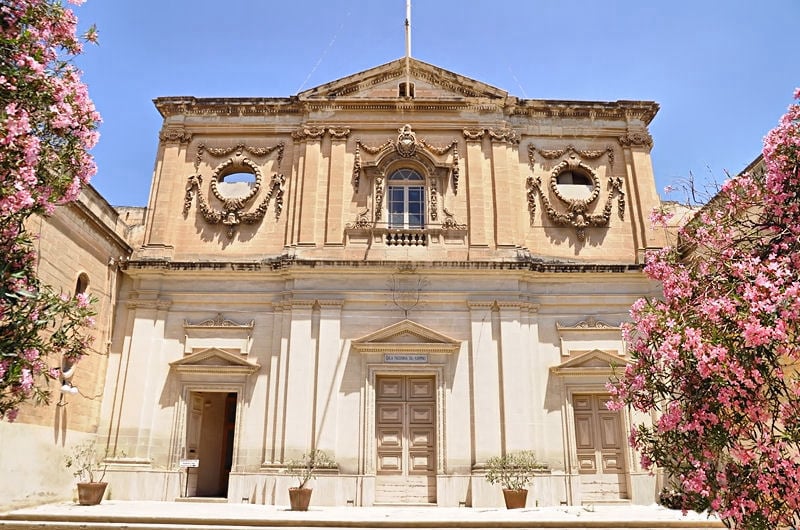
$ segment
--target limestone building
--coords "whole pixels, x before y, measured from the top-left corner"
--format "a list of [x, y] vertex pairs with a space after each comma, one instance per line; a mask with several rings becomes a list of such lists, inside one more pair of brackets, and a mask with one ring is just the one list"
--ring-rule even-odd
[[118, 290], [122, 280], [119, 263], [128, 258], [139, 236], [144, 208], [112, 208], [92, 186], [86, 186], [76, 201], [57, 208], [51, 217], [30, 217], [25, 228], [33, 236], [37, 259], [36, 272], [39, 278], [57, 291], [71, 296], [79, 292], [89, 292], [95, 300], [96, 324], [88, 333], [92, 340], [88, 353], [76, 366], [66, 366], [60, 358], [48, 358], [49, 365], [65, 370], [59, 379], [50, 382], [51, 402], [45, 406], [23, 405], [14, 424], [0, 420], [0, 468], [4, 471], [5, 479], [0, 481], [0, 510], [21, 506], [55, 501], [70, 497], [74, 477], [64, 468], [64, 457], [72, 446], [84, 440], [93, 440], [97, 433], [101, 403], [107, 397], [104, 393], [105, 376]]
[[[327, 451], [338, 465], [316, 480], [313, 504], [365, 506], [401, 502], [481, 506], [502, 504], [500, 489], [483, 480], [486, 459], [514, 450], [531, 449], [547, 467], [534, 481], [528, 504], [551, 505], [612, 501], [650, 504], [657, 487], [626, 443], [631, 417], [606, 410], [605, 383], [626, 355], [619, 327], [634, 299], [659, 292], [641, 271], [644, 249], [662, 244], [649, 229], [648, 212], [659, 203], [652, 173], [648, 127], [659, 106], [647, 101], [586, 102], [520, 99], [500, 89], [411, 58], [405, 58], [284, 98], [157, 98], [154, 103], [164, 118], [142, 241], [124, 263], [97, 438], [109, 455], [113, 497], [169, 500], [184, 496], [226, 497], [231, 502], [287, 504], [285, 462], [315, 447]], [[180, 467], [195, 459], [200, 467]]]

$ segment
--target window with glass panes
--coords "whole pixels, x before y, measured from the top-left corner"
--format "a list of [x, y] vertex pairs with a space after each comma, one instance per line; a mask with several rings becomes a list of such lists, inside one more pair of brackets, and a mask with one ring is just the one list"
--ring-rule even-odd
[[411, 169], [400, 169], [390, 174], [388, 185], [389, 228], [420, 229], [424, 228], [424, 206], [425, 202], [424, 179], [419, 173]]

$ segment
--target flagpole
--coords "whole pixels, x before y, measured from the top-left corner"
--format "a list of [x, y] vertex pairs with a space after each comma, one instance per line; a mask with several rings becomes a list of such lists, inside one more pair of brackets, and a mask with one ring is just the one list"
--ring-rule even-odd
[[406, 50], [405, 56], [406, 84], [406, 97], [411, 97], [410, 70], [411, 42], [411, 0], [406, 0], [405, 38]]

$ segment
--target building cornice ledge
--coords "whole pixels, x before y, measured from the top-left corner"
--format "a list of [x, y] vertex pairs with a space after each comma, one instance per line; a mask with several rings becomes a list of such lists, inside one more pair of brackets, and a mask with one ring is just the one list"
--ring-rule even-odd
[[382, 268], [395, 269], [401, 266], [410, 265], [417, 269], [475, 271], [496, 270], [545, 273], [619, 273], [642, 272], [643, 264], [609, 264], [541, 261], [533, 260], [505, 261], [422, 261], [407, 262], [382, 260], [371, 261], [349, 260], [314, 260], [281, 257], [262, 261], [238, 262], [173, 261], [159, 260], [130, 260], [123, 263], [122, 268], [127, 271], [189, 271], [204, 272], [223, 271], [242, 272], [246, 273], [311, 269], [351, 269]]

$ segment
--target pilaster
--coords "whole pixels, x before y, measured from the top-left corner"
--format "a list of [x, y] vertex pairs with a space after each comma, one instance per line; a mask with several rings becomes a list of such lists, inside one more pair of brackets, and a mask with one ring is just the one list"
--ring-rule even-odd
[[291, 310], [284, 303], [274, 304], [272, 341], [271, 348], [272, 354], [269, 361], [269, 368], [268, 393], [265, 418], [266, 425], [264, 451], [264, 465], [270, 465], [282, 462], [283, 446], [283, 427], [286, 381], [286, 372], [288, 357], [288, 335], [290, 327]]
[[488, 130], [491, 141], [493, 182], [493, 204], [511, 206], [494, 209], [494, 218], [496, 234], [496, 245], [500, 247], [513, 247], [519, 244], [521, 240], [518, 236], [518, 231], [520, 212], [524, 211], [518, 203], [519, 196], [523, 194], [521, 188], [514, 179], [515, 172], [511, 163], [511, 159], [519, 140], [516, 132], [507, 127]]
[[313, 300], [296, 300], [291, 302], [291, 316], [286, 378], [285, 428], [284, 437], [284, 459], [298, 458], [312, 447], [312, 420], [314, 411], [313, 402], [314, 395], [315, 353], [312, 337], [312, 318]]
[[464, 130], [467, 147], [466, 164], [466, 187], [468, 208], [469, 244], [471, 249], [488, 251], [490, 243], [493, 239], [492, 217], [493, 207], [490, 182], [485, 154], [483, 146], [485, 134], [484, 129]]
[[293, 138], [303, 146], [305, 152], [302, 176], [299, 186], [299, 209], [297, 217], [299, 223], [298, 246], [315, 246], [321, 234], [322, 227], [324, 227], [326, 210], [324, 206], [325, 194], [324, 176], [321, 175], [322, 161], [322, 141], [325, 131], [323, 127], [306, 127], [293, 134]]
[[[173, 242], [170, 237], [172, 226], [171, 219], [177, 204], [181, 202], [175, 195], [177, 189], [181, 196], [184, 192], [183, 180], [176, 184], [175, 176], [183, 174], [184, 162], [187, 158], [187, 149], [192, 136], [181, 124], [165, 124], [159, 135], [160, 143], [156, 166], [151, 187], [147, 215], [146, 230], [143, 242], [145, 246], [171, 246]], [[186, 174], [184, 178], [190, 176]]]
[[503, 400], [503, 412], [502, 425], [504, 430], [505, 450], [507, 452], [529, 449], [531, 445], [530, 431], [531, 421], [530, 412], [531, 407], [530, 388], [528, 375], [531, 369], [529, 356], [525, 350], [521, 325], [523, 304], [519, 302], [498, 302], [500, 326], [500, 359]]
[[471, 371], [473, 431], [474, 463], [484, 463], [491, 457], [499, 455], [501, 451], [500, 387], [497, 344], [492, 331], [492, 302], [469, 302], [471, 337], [471, 346], [470, 359]]
[[346, 128], [329, 128], [330, 140], [330, 160], [328, 178], [328, 194], [325, 233], [325, 245], [342, 245], [344, 228], [344, 191], [349, 188], [344, 178], [350, 177], [346, 168], [347, 140], [350, 130]]
[[130, 459], [150, 459], [150, 449], [152, 445], [152, 434], [156, 402], [162, 391], [161, 386], [166, 370], [160, 354], [164, 336], [164, 328], [170, 300], [156, 299], [132, 300], [127, 303], [133, 314], [133, 323], [132, 338], [122, 382], [118, 428], [115, 438], [116, 450], [125, 452]]
[[322, 300], [318, 302], [320, 309], [317, 366], [315, 397], [315, 434], [314, 447], [326, 451], [331, 457], [335, 455], [338, 419], [338, 390], [344, 367], [340, 361], [342, 357], [341, 314], [343, 302], [339, 300]]
[[648, 218], [650, 211], [660, 205], [660, 199], [656, 190], [650, 153], [653, 143], [652, 138], [646, 130], [634, 130], [618, 138], [622, 146], [626, 169], [626, 187], [631, 190], [630, 197], [631, 223], [635, 249], [644, 249], [664, 244], [657, 237], [656, 232], [649, 228], [650, 224]]

